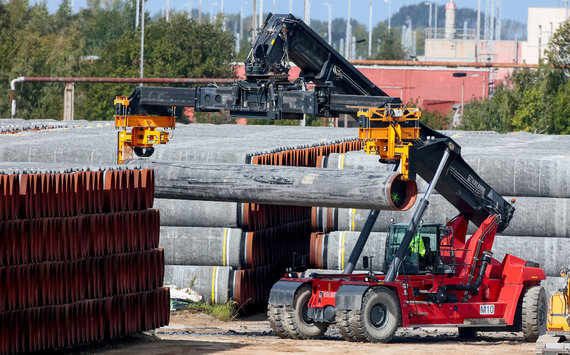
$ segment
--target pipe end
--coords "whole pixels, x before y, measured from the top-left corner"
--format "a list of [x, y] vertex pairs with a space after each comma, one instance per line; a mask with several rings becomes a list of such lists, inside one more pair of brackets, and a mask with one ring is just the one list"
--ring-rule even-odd
[[388, 186], [387, 193], [388, 194], [387, 199], [392, 206], [396, 210], [405, 211], [410, 209], [414, 204], [416, 200], [418, 191], [416, 181], [410, 180], [402, 180], [403, 175], [399, 174], [394, 174]]

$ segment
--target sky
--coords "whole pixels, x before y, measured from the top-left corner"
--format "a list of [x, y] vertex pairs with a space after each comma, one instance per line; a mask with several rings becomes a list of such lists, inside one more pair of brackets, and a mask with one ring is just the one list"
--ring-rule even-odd
[[[523, 23], [527, 23], [527, 7], [566, 7], [565, 0], [481, 0], [481, 10], [484, 11], [486, 2], [502, 2], [501, 11], [503, 19], [517, 20]], [[311, 18], [322, 20], [328, 20], [328, 8], [322, 3], [327, 2], [332, 5], [332, 18], [346, 17], [348, 10], [348, 0], [311, 0]], [[369, 20], [369, 0], [351, 0], [351, 18], [355, 19], [362, 23], [367, 24]], [[224, 12], [238, 13], [243, 2], [245, 16], [253, 14], [253, 0], [224, 0]], [[388, 0], [372, 0], [374, 8], [373, 13], [373, 23], [386, 20], [388, 16]], [[289, 0], [257, 0], [258, 4], [263, 1], [263, 12], [273, 11], [274, 4], [277, 13], [289, 12]], [[185, 10], [190, 6], [197, 9], [200, 0], [170, 0], [170, 8]], [[155, 14], [165, 7], [166, 0], [146, 0], [145, 5], [146, 11]], [[217, 13], [220, 9], [221, 0], [202, 0], [202, 12], [210, 12], [211, 8]], [[422, 3], [426, 1], [414, 0], [391, 0], [392, 13], [396, 12], [401, 6]], [[293, 14], [302, 18], [303, 14], [304, 0], [293, 0]], [[467, 7], [477, 9], [477, 0], [454, 0], [458, 8]], [[61, 0], [47, 0], [49, 11], [54, 12], [57, 8]], [[76, 10], [86, 6], [86, 0], [74, 0]], [[443, 5], [450, 0], [430, 0], [439, 5]], [[428, 6], [426, 6], [426, 16], [428, 16]], [[31, 4], [34, 0], [30, 0]]]

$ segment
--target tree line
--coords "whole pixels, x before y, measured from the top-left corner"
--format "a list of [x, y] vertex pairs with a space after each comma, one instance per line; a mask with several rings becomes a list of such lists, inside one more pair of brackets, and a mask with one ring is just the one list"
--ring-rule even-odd
[[[26, 0], [13, 0], [0, 4], [0, 83], [0, 98], [0, 117], [10, 117], [9, 82], [16, 77], [25, 76], [74, 77], [138, 77], [140, 61], [140, 29], [135, 29], [135, 2], [119, 0], [110, 1], [88, 0], [88, 7], [73, 15], [69, 0], [63, 0], [55, 13], [50, 14], [44, 1], [31, 5]], [[222, 30], [218, 24], [198, 23], [190, 19], [183, 13], [174, 13], [168, 23], [162, 18], [152, 18], [146, 13], [145, 21], [144, 77], [233, 77], [234, 73], [230, 64], [235, 58], [233, 33]], [[63, 85], [59, 83], [26, 83], [17, 85], [18, 116], [28, 119], [61, 118], [63, 111]], [[133, 84], [109, 84], [75, 83], [75, 115], [76, 119], [107, 120], [114, 114], [113, 101], [115, 95], [128, 95], [134, 88]]]

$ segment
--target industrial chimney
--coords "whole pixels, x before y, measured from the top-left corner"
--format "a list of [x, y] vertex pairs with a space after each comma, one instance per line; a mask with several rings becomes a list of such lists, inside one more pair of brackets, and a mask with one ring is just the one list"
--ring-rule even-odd
[[450, 0], [450, 1], [446, 6], [445, 30], [445, 39], [449, 39], [450, 40], [454, 38], [455, 19], [456, 11], [456, 6], [453, 0]]

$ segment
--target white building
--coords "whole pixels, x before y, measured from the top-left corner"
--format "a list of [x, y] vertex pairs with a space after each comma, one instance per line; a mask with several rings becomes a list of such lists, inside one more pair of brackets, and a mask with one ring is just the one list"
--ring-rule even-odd
[[481, 40], [477, 48], [476, 31], [472, 29], [465, 30], [458, 28], [453, 28], [455, 16], [455, 4], [451, 0], [446, 7], [446, 28], [437, 30], [427, 27], [425, 35], [425, 55], [421, 60], [432, 61], [448, 61], [469, 62], [478, 61], [482, 62], [489, 61], [500, 63], [520, 63], [537, 64], [539, 56], [543, 57], [549, 41], [553, 34], [565, 20], [567, 15], [566, 8], [554, 8], [532, 7], [528, 8], [527, 41], [493, 41], [492, 54], [490, 41]]
[[543, 57], [545, 51], [548, 47], [548, 42], [554, 33], [567, 18], [567, 12], [566, 8], [556, 8], [530, 7], [528, 10], [527, 35], [527, 41], [522, 44], [522, 60], [527, 63], [532, 64], [537, 64], [539, 57]]

